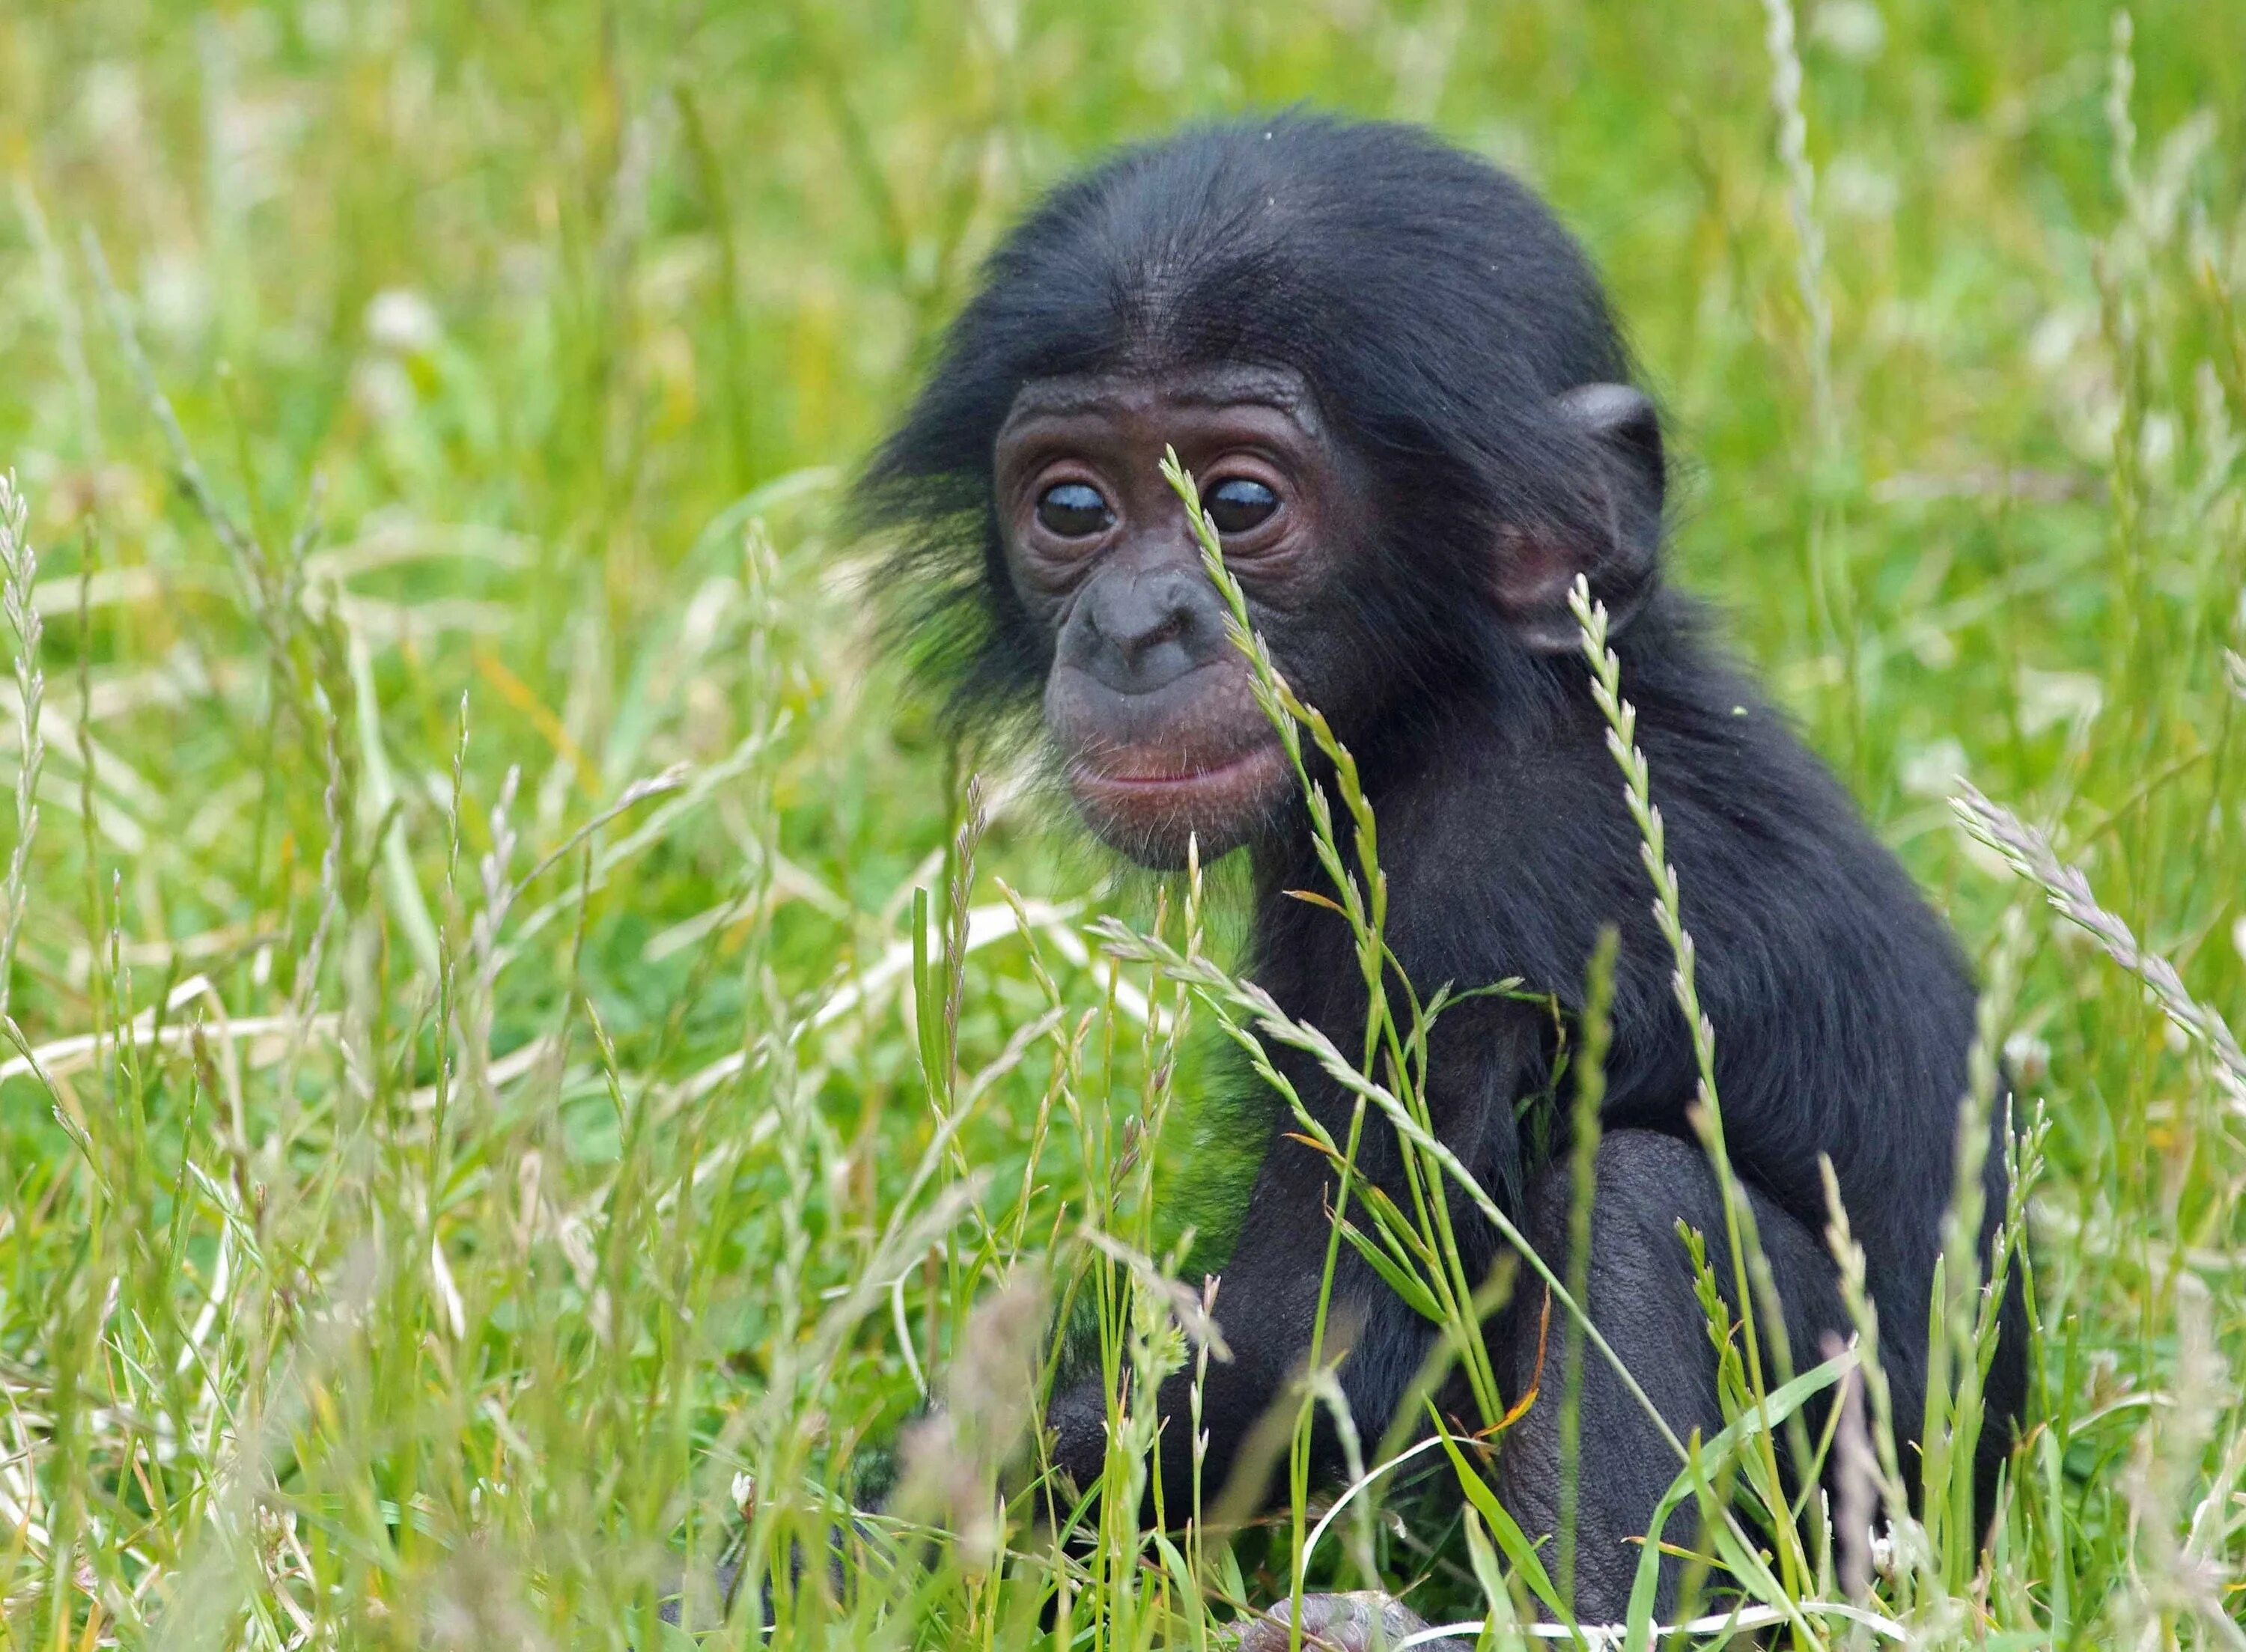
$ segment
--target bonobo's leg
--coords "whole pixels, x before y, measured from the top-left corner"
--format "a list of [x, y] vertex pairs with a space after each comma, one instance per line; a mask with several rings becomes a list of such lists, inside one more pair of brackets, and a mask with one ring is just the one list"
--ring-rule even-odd
[[[1201, 1417], [1210, 1440], [1201, 1477], [1204, 1513], [1225, 1493], [1242, 1447], [1303, 1363], [1310, 1342], [1329, 1234], [1327, 1177], [1323, 1158], [1297, 1142], [1276, 1139], [1257, 1175], [1237, 1244], [1222, 1271], [1215, 1311], [1233, 1358], [1208, 1365]], [[1339, 1247], [1328, 1313], [1330, 1354], [1347, 1337], [1359, 1354], [1408, 1342], [1390, 1356], [1349, 1362], [1342, 1378], [1361, 1431], [1377, 1438], [1394, 1399], [1358, 1391], [1367, 1375], [1399, 1390], [1416, 1364], [1426, 1329], [1344, 1244]], [[1105, 1457], [1107, 1400], [1097, 1375], [1053, 1398], [1045, 1422], [1054, 1436], [1053, 1462], [1084, 1489], [1097, 1482]], [[1190, 1370], [1166, 1381], [1158, 1401], [1164, 1424], [1159, 1444], [1163, 1516], [1174, 1526], [1191, 1514]], [[1261, 1487], [1237, 1488], [1260, 1504]]]
[[[1718, 1183], [1699, 1147], [1654, 1132], [1620, 1129], [1604, 1137], [1596, 1157], [1587, 1302], [1594, 1321], [1680, 1438], [1697, 1427], [1705, 1438], [1723, 1425], [1716, 1395], [1714, 1350], [1698, 1303], [1690, 1260], [1675, 1230], [1679, 1219], [1701, 1232], [1727, 1299], [1735, 1304]], [[1656, 1506], [1681, 1465], [1666, 1441], [1598, 1351], [1585, 1347], [1580, 1404], [1574, 1607], [1582, 1623], [1623, 1621], [1644, 1534]], [[1525, 1273], [1511, 1305], [1492, 1329], [1498, 1377], [1510, 1400], [1536, 1387], [1539, 1397], [1508, 1434], [1500, 1465], [1501, 1496], [1532, 1540], [1552, 1539], [1559, 1526], [1564, 1323], [1555, 1311], [1538, 1362], [1544, 1294]], [[1818, 1236], [1764, 1197], [1749, 1190], [1756, 1222], [1779, 1287], [1797, 1370], [1815, 1362], [1821, 1333], [1844, 1324], [1834, 1268]], [[1351, 1652], [1371, 1652], [1420, 1626], [1401, 1605], [1372, 1594], [1308, 1597], [1304, 1623], [1322, 1644]], [[1570, 1166], [1560, 1162], [1540, 1172], [1528, 1188], [1522, 1230], [1541, 1255], [1565, 1278], [1569, 1246]], [[1274, 1652], [1286, 1644], [1285, 1613], [1277, 1610], [1242, 1628], [1241, 1652]], [[1693, 1541], [1697, 1513], [1687, 1504], [1664, 1535], [1680, 1547]], [[1680, 1566], [1666, 1563], [1657, 1610], [1673, 1610]], [[1556, 1545], [1547, 1540], [1541, 1549], [1548, 1569], [1555, 1564]]]
[[[1732, 1283], [1719, 1184], [1700, 1147], [1652, 1132], [1623, 1129], [1606, 1135], [1597, 1152], [1586, 1307], [1597, 1327], [1680, 1439], [1698, 1427], [1707, 1438], [1720, 1428], [1714, 1350], [1697, 1299], [1690, 1259], [1675, 1229], [1680, 1219], [1706, 1236], [1708, 1257], [1735, 1313], [1740, 1298]], [[1578, 1620], [1589, 1624], [1623, 1620], [1645, 1533], [1656, 1506], [1681, 1466], [1674, 1451], [1597, 1349], [1585, 1345], [1580, 1406], [1574, 1601]], [[1544, 1292], [1523, 1285], [1498, 1330], [1499, 1378], [1512, 1397], [1537, 1385], [1539, 1399], [1508, 1434], [1499, 1468], [1502, 1499], [1532, 1540], [1557, 1533], [1561, 1498], [1562, 1416], [1565, 1378], [1561, 1315], [1555, 1311], [1539, 1373], [1538, 1320]], [[1749, 1198], [1783, 1305], [1796, 1370], [1818, 1363], [1821, 1334], [1846, 1325], [1834, 1268], [1819, 1236], [1751, 1187]], [[1541, 1172], [1530, 1186], [1524, 1234], [1556, 1273], [1567, 1278], [1571, 1193], [1570, 1167], [1558, 1163]], [[1672, 1515], [1665, 1539], [1689, 1547], [1697, 1534], [1697, 1513], [1689, 1502]], [[1672, 1609], [1681, 1566], [1665, 1563], [1658, 1610]], [[1550, 1568], [1557, 1549], [1548, 1543], [1542, 1552]]]
[[[1215, 1311], [1233, 1358], [1208, 1364], [1201, 1417], [1209, 1439], [1201, 1482], [1206, 1509], [1229, 1492], [1259, 1506], [1270, 1489], [1267, 1463], [1249, 1462], [1242, 1449], [1302, 1370], [1310, 1349], [1337, 1190], [1324, 1155], [1294, 1137], [1291, 1118], [1281, 1119], [1257, 1173], [1235, 1248], [1223, 1268]], [[1535, 1010], [1502, 999], [1483, 997], [1448, 1008], [1430, 1044], [1428, 1087], [1436, 1132], [1487, 1187], [1502, 1190], [1517, 1180], [1512, 1108], [1528, 1062], [1541, 1050], [1542, 1026]], [[1322, 1357], [1331, 1360], [1347, 1349], [1337, 1378], [1357, 1430], [1368, 1446], [1381, 1438], [1433, 1343], [1433, 1329], [1344, 1242], [1337, 1245]], [[1085, 1488], [1097, 1480], [1105, 1453], [1106, 1394], [1096, 1377], [1055, 1397], [1046, 1420], [1056, 1437], [1055, 1462]], [[1175, 1526], [1190, 1513], [1189, 1376], [1180, 1373], [1160, 1392], [1162, 1513]], [[1398, 1139], [1377, 1119], [1362, 1130], [1355, 1161], [1358, 1181], [1382, 1186], [1399, 1204], [1410, 1207]], [[1450, 1211], [1467, 1277], [1485, 1278], [1499, 1251], [1500, 1238], [1462, 1194], [1453, 1189]], [[1289, 1073], [1338, 1141], [1348, 1135], [1351, 1105], [1313, 1067]], [[1323, 1410], [1312, 1441], [1314, 1472], [1327, 1473], [1340, 1467], [1338, 1445]], [[1324, 1024], [1351, 1024], [1361, 1007], [1326, 1008]], [[1245, 1485], [1249, 1469], [1262, 1484]]]

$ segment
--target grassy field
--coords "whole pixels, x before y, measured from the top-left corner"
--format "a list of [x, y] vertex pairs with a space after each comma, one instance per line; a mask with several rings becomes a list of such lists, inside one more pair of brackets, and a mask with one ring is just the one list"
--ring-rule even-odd
[[[654, 1606], [674, 1556], [772, 1562], [817, 1534], [933, 1391], [950, 1406], [908, 1450], [898, 1513], [955, 1533], [782, 1595], [775, 1645], [1207, 1646], [1241, 1602], [1283, 1595], [1316, 1503], [1234, 1542], [1158, 1540], [1110, 1517], [1089, 1551], [1065, 1553], [1017, 1496], [1041, 1329], [1064, 1304], [1142, 1374], [1192, 1354], [1141, 1278], [1177, 1238], [1180, 1152], [1217, 1016], [1169, 971], [1117, 962], [1096, 919], [1181, 935], [1188, 891], [1123, 884], [993, 772], [973, 790], [866, 625], [868, 553], [834, 527], [851, 474], [1009, 214], [1103, 146], [1204, 112], [1294, 102], [1427, 121], [1547, 190], [1609, 276], [1687, 461], [1675, 561], [1953, 920], [1998, 991], [1987, 1017], [2048, 1124], [2033, 1199], [2038, 1406], [1992, 1555], [1939, 1518], [1901, 1522], [1870, 1607], [1925, 1646], [2246, 1647], [2246, 1063], [2221, 1016], [2246, 1000], [2246, 6], [2175, 0], [2129, 15], [2078, 0], [1677, 3], [766, 0], [745, 5], [19, 0], [0, 19], [0, 514], [12, 677], [0, 732], [14, 804], [0, 981], [0, 1616], [8, 1647], [675, 1647]], [[1344, 1518], [1308, 1554], [1312, 1585], [1386, 1584], [1452, 1615], [1523, 1602], [1524, 1567]], [[1780, 1535], [1787, 1599], [1841, 1597], [1815, 1508]], [[1959, 828], [1960, 776], [2029, 825], [2006, 860]], [[1792, 1644], [1868, 1644], [1889, 1630], [1808, 1612]], [[704, 1643], [760, 1643], [745, 1613]]]

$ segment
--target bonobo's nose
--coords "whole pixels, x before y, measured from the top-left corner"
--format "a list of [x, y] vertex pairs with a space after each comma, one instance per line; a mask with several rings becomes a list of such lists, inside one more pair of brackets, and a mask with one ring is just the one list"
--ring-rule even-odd
[[1062, 639], [1062, 659], [1120, 694], [1146, 694], [1159, 689], [1215, 657], [1226, 645], [1217, 593], [1199, 571], [1172, 567], [1144, 571], [1121, 568], [1102, 572], [1085, 588]]

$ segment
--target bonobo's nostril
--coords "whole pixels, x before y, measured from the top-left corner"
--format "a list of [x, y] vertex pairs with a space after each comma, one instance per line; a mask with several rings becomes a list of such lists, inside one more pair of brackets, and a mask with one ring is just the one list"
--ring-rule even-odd
[[1164, 608], [1152, 621], [1133, 635], [1116, 636], [1112, 638], [1127, 663], [1135, 666], [1148, 651], [1160, 644], [1181, 637], [1190, 624], [1190, 615], [1181, 607]]
[[1222, 638], [1212, 590], [1203, 581], [1181, 569], [1164, 569], [1150, 573], [1118, 569], [1098, 579], [1083, 592], [1074, 623], [1083, 629], [1074, 645], [1064, 636], [1062, 655], [1120, 693], [1149, 692], [1207, 661]]

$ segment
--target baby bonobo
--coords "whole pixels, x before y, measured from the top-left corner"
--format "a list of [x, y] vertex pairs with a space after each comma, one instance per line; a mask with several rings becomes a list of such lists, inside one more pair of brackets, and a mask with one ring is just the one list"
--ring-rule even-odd
[[[1603, 928], [1621, 935], [1588, 1272], [1589, 1314], [1679, 1438], [1720, 1429], [1715, 1363], [1679, 1220], [1724, 1245], [1720, 1191], [1691, 1122], [1696, 1064], [1567, 595], [1580, 575], [1608, 611], [1694, 941], [1728, 1139], [1773, 1268], [1798, 1370], [1848, 1326], [1827, 1248], [1821, 1159], [1828, 1157], [1866, 1261], [1898, 1419], [1922, 1417], [1930, 1294], [1974, 1029], [1974, 989], [1951, 938], [1827, 772], [1704, 636], [1691, 604], [1661, 583], [1665, 470], [1661, 428], [1586, 260], [1546, 207], [1507, 174], [1412, 129], [1292, 115], [1208, 127], [1121, 153], [1051, 194], [997, 251], [918, 399], [868, 472], [870, 520], [902, 542], [896, 586], [922, 599], [905, 630], [968, 734], [1004, 731], [1040, 704], [1046, 748], [1092, 833], [1148, 867], [1244, 853], [1256, 892], [1249, 972], [1286, 1010], [1353, 1049], [1366, 1006], [1344, 920], [1286, 892], [1324, 888], [1304, 809], [1159, 459], [1169, 445], [1192, 474], [1279, 671], [1351, 749], [1378, 817], [1396, 963], [1423, 994], [1514, 977], [1574, 1014]], [[1298, 1374], [1310, 1338], [1335, 1176], [1276, 1117], [1217, 1304], [1233, 1358], [1208, 1370], [1206, 1487], [1222, 1485], [1248, 1435]], [[1567, 1267], [1570, 1188], [1559, 1120], [1523, 1116], [1548, 1091], [1559, 1044], [1548, 1005], [1486, 995], [1448, 1009], [1434, 1027], [1427, 1088], [1438, 1132], [1555, 1269]], [[1655, 1423], [1597, 1356], [1584, 1366], [1573, 1608], [1584, 1622], [1620, 1619], [1650, 1519], [1679, 1463]], [[1361, 1435], [1378, 1438], [1428, 1349], [1433, 1329], [1344, 1245], [1333, 1297], [1355, 1336], [1338, 1377]], [[1559, 1383], [1549, 1377], [1498, 1453], [1498, 1495], [1533, 1540], [1555, 1531], [1561, 1477]], [[1095, 1382], [1052, 1400], [1053, 1462], [1084, 1487], [1099, 1479], [1107, 1404]], [[1542, 1288], [1521, 1289], [1487, 1327], [1494, 1369], [1510, 1397], [1538, 1386]], [[2023, 1335], [2015, 1302], [1990, 1379], [1980, 1474], [1991, 1485], [2023, 1396]], [[1407, 1619], [1336, 1595], [1308, 1608], [1326, 1642], [1365, 1646]], [[1339, 1140], [1351, 1112], [1344, 1092], [1308, 1063], [1281, 1054], [1280, 1067]], [[1505, 1241], [1463, 1198], [1453, 1212], [1469, 1278], [1487, 1274]], [[1369, 1125], [1358, 1172], [1407, 1200], [1393, 1134]], [[1167, 1510], [1189, 1507], [1188, 1451], [1162, 1452]], [[1160, 1395], [1168, 1440], [1188, 1434], [1182, 1378]], [[1987, 1169], [1991, 1220], [2004, 1204], [2001, 1152]], [[1693, 1520], [1681, 1510], [1664, 1536], [1690, 1545]]]

